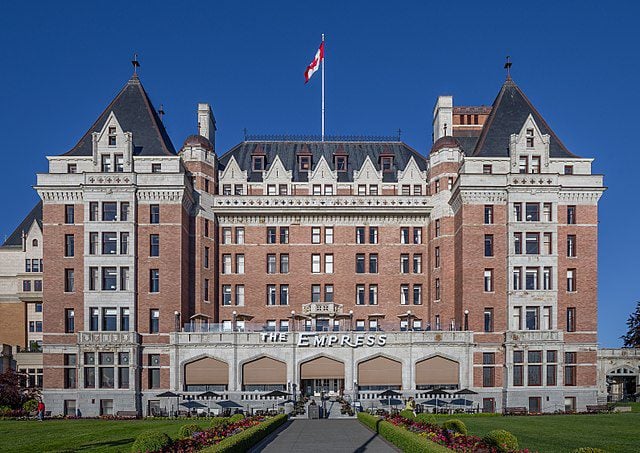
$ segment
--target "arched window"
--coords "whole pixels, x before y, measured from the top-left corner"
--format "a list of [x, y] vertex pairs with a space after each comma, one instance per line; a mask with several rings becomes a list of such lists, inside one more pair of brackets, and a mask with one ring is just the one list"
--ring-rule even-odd
[[33, 239], [32, 244], [33, 247], [38, 247], [38, 241], [37, 239]]

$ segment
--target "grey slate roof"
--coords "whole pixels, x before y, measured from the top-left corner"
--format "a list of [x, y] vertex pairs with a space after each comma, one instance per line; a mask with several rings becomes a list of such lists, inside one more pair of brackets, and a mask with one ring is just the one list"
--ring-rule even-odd
[[134, 155], [149, 156], [175, 155], [176, 151], [159, 117], [138, 77], [134, 75], [121, 90], [96, 121], [73, 148], [64, 154], [68, 156], [92, 156], [92, 133], [101, 131], [113, 110], [117, 119], [124, 131], [133, 133]]
[[383, 173], [383, 182], [397, 182], [397, 171], [404, 169], [412, 156], [421, 170], [425, 171], [427, 166], [425, 157], [407, 145], [401, 142], [323, 142], [313, 141], [305, 142], [283, 141], [243, 141], [219, 158], [220, 170], [224, 170], [232, 155], [241, 169], [247, 171], [249, 182], [262, 182], [262, 172], [252, 172], [252, 153], [257, 149], [263, 151], [266, 157], [266, 167], [268, 171], [277, 154], [287, 170], [292, 170], [293, 181], [298, 182], [308, 181], [308, 172], [299, 172], [296, 155], [301, 152], [309, 152], [312, 156], [312, 170], [316, 166], [323, 154], [330, 168], [334, 171], [334, 153], [344, 153], [348, 155], [348, 164], [347, 171], [338, 173], [338, 182], [353, 182], [353, 170], [359, 170], [368, 155], [377, 171], [381, 169], [380, 154], [387, 153], [394, 155], [394, 164], [393, 171]]
[[509, 157], [510, 135], [519, 133], [530, 113], [542, 133], [550, 135], [550, 158], [575, 158], [579, 157], [570, 152], [560, 140], [518, 86], [509, 78], [505, 82], [495, 100], [490, 114], [486, 121], [472, 156], [487, 157]]
[[37, 221], [41, 229], [42, 227], [42, 222], [43, 212], [42, 210], [43, 204], [40, 200], [35, 207], [30, 211], [20, 224], [5, 241], [2, 246], [22, 246], [22, 236], [23, 232], [27, 233], [34, 221]]

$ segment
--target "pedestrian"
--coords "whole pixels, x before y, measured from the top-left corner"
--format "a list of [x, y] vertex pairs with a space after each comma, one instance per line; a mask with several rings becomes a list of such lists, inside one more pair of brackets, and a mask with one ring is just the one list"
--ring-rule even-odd
[[37, 416], [39, 421], [43, 421], [44, 417], [45, 410], [45, 406], [42, 400], [40, 400], [37, 406]]
[[412, 411], [414, 418], [416, 415], [416, 405], [415, 401], [413, 397], [410, 397], [406, 404], [406, 408], [404, 409]]

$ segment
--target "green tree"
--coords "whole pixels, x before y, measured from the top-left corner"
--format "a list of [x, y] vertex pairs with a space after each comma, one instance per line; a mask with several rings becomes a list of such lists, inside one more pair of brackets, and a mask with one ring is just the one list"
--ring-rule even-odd
[[627, 321], [628, 330], [626, 334], [621, 337], [624, 342], [624, 347], [631, 348], [640, 348], [640, 301], [638, 301], [636, 307], [635, 311], [630, 315]]
[[8, 406], [14, 409], [19, 409], [27, 401], [38, 397], [39, 393], [36, 389], [30, 388], [25, 388], [23, 384], [26, 376], [10, 369], [0, 375], [0, 406]]

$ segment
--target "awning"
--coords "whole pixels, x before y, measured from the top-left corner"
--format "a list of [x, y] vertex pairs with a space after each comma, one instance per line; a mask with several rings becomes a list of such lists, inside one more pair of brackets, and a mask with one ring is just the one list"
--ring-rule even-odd
[[229, 365], [217, 359], [206, 357], [185, 365], [185, 385], [228, 385], [229, 379]]
[[459, 381], [459, 366], [458, 362], [438, 356], [436, 356], [416, 363], [415, 380], [417, 385], [458, 385]]
[[358, 364], [358, 384], [362, 386], [384, 385], [395, 386], [402, 386], [402, 363], [383, 357], [377, 357]]
[[263, 357], [243, 365], [243, 385], [264, 385], [279, 384], [286, 385], [287, 381], [286, 374], [286, 364], [284, 363], [268, 357]]
[[302, 379], [344, 379], [345, 375], [344, 364], [336, 360], [325, 357], [319, 357], [301, 365], [301, 370], [300, 374]]

